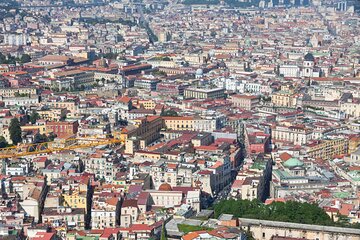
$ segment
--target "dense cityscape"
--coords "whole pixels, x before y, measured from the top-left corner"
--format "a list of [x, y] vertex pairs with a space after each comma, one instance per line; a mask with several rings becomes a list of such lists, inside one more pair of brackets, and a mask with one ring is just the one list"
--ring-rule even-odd
[[7, 0], [0, 3], [0, 239], [9, 240], [203, 240], [235, 239], [240, 240], [360, 240], [360, 1], [350, 0]]

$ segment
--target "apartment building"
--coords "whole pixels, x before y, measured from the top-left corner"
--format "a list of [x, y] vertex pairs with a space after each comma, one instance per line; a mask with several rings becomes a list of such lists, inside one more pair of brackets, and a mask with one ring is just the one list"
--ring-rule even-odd
[[238, 107], [247, 110], [251, 110], [255, 108], [260, 102], [260, 98], [259, 96], [249, 95], [243, 95], [235, 94], [237, 95], [232, 95], [229, 100], [230, 100], [235, 107]]
[[333, 158], [334, 156], [339, 155], [346, 154], [348, 153], [349, 145], [349, 140], [346, 138], [339, 138], [335, 139], [332, 139], [316, 141], [308, 144], [304, 147], [307, 155], [312, 158], [321, 158], [325, 160], [329, 160]]
[[349, 116], [355, 118], [356, 118], [360, 117], [360, 99], [349, 99], [348, 101], [340, 103], [340, 110], [344, 112]]
[[37, 94], [37, 90], [36, 88], [24, 87], [21, 87], [17, 88], [0, 88], [0, 96], [5, 97], [14, 97], [22, 95], [26, 95], [30, 96], [31, 95], [35, 95]]
[[312, 133], [313, 133], [312, 129], [310, 129], [302, 125], [287, 125], [289, 126], [282, 125], [278, 125], [272, 128], [272, 139], [276, 141], [280, 141], [290, 142], [296, 145], [303, 145], [308, 143], [312, 138]]
[[224, 98], [225, 96], [225, 89], [221, 88], [207, 89], [189, 88], [186, 88], [184, 91], [184, 98], [206, 99], [213, 98]]
[[164, 123], [162, 118], [158, 116], [147, 116], [147, 117], [134, 120], [135, 125], [130, 125], [123, 129], [120, 137], [123, 142], [126, 142], [125, 152], [133, 154], [134, 151], [139, 148], [144, 149], [146, 146], [160, 137], [160, 130], [164, 127]]
[[45, 104], [51, 108], [62, 108], [66, 109], [67, 113], [67, 117], [71, 118], [75, 117], [78, 112], [78, 103], [75, 101], [62, 101], [64, 102], [59, 101], [56, 101], [52, 102], [48, 102]]
[[64, 201], [64, 205], [70, 207], [70, 208], [74, 208], [83, 209], [85, 213], [86, 211], [87, 213], [87, 189], [85, 190], [81, 190], [78, 188], [74, 189], [71, 189], [67, 191], [65, 191], [62, 195], [62, 197]]
[[140, 211], [138, 207], [138, 201], [134, 199], [125, 199], [122, 204], [121, 208], [120, 221], [120, 226], [123, 227], [128, 227], [136, 222], [140, 213]]
[[231, 188], [231, 193], [232, 197], [242, 199], [246, 199], [251, 201], [258, 198], [259, 185], [260, 181], [260, 177], [246, 177], [242, 179], [236, 179], [233, 184]]
[[48, 224], [53, 227], [56, 228], [61, 227], [65, 227], [69, 229], [84, 230], [85, 226], [85, 210], [81, 208], [59, 207], [55, 207], [57, 208], [44, 208], [42, 215], [42, 222]]
[[65, 118], [67, 111], [65, 108], [53, 108], [49, 109], [39, 110], [37, 112], [40, 116], [41, 119], [48, 121], [59, 121]]
[[97, 82], [94, 80], [94, 73], [92, 72], [87, 72], [79, 70], [72, 70], [68, 71], [64, 71], [56, 72], [51, 75], [52, 78], [57, 80], [56, 83], [56, 87], [60, 90], [65, 90], [65, 89], [70, 87], [71, 88], [77, 89], [93, 85], [93, 84]]
[[98, 229], [111, 228], [117, 226], [120, 213], [119, 199], [120, 198], [115, 196], [101, 197], [101, 193], [94, 193], [94, 195], [91, 210], [91, 228], [94, 229]]
[[144, 89], [150, 91], [155, 91], [156, 89], [157, 84], [161, 81], [160, 80], [150, 79], [136, 79], [134, 83], [134, 87]]
[[184, 116], [186, 117], [161, 117], [164, 119], [165, 127], [172, 130], [176, 130], [183, 131], [181, 130], [200, 131], [212, 131], [216, 130], [218, 126], [217, 121], [215, 118], [204, 118], [188, 117]]
[[57, 136], [68, 135], [73, 135], [77, 133], [78, 132], [78, 128], [79, 126], [78, 121], [66, 122], [68, 121], [60, 121], [56, 122], [46, 122], [46, 132], [47, 134], [52, 133], [56, 134]]
[[284, 91], [278, 91], [280, 92], [276, 92], [271, 95], [271, 102], [272, 102], [274, 106], [285, 107], [295, 107], [296, 105], [296, 100], [297, 102], [296, 96], [292, 92]]

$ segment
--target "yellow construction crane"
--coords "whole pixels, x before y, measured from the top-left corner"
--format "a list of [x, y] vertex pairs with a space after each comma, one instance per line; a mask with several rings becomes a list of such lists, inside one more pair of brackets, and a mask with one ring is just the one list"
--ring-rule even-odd
[[123, 143], [123, 140], [115, 138], [110, 138], [98, 137], [94, 136], [92, 137], [83, 137], [63, 139], [57, 141], [40, 143], [36, 144], [21, 144], [17, 146], [8, 147], [4, 148], [0, 148], [0, 159], [15, 157], [19, 157], [33, 155], [63, 151], [67, 150], [71, 150], [84, 148], [93, 147], [104, 145], [115, 144]]

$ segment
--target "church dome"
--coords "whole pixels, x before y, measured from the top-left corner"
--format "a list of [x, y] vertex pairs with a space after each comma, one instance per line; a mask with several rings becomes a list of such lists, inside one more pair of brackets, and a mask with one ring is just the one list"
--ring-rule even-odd
[[314, 54], [308, 53], [304, 56], [304, 60], [306, 61], [310, 61], [314, 62], [315, 60], [314, 56], [312, 55]]
[[172, 189], [171, 185], [167, 183], [164, 183], [160, 185], [158, 190], [161, 191], [172, 191]]
[[284, 165], [285, 167], [290, 168], [297, 167], [301, 167], [305, 164], [304, 163], [296, 158], [291, 158], [285, 162]]
[[199, 69], [196, 70], [196, 75], [203, 75], [203, 70], [199, 68]]

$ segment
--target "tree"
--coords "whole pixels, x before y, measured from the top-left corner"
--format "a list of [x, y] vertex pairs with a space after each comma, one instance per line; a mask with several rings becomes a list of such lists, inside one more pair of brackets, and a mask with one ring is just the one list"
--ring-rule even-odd
[[3, 136], [0, 136], [0, 148], [4, 148], [7, 147], [8, 144], [6, 140]]
[[22, 141], [21, 130], [20, 123], [18, 119], [17, 118], [13, 118], [10, 123], [9, 130], [10, 135], [10, 139], [11, 139], [14, 145], [15, 145], [21, 142]]
[[323, 209], [314, 204], [295, 202], [296, 201], [278, 202], [274, 202], [268, 205], [264, 205], [263, 203], [258, 200], [248, 201], [250, 200], [236, 200], [232, 199], [230, 200], [225, 200], [220, 202], [214, 206], [215, 217], [217, 218], [219, 216], [223, 213], [233, 214], [235, 217], [239, 217], [255, 219], [269, 220], [273, 221], [290, 222], [306, 224], [315, 224], [328, 226], [335, 225], [335, 224]]
[[155, 76], [167, 76], [167, 74], [163, 71], [156, 70], [151, 73]]
[[161, 116], [176, 116], [174, 117], [178, 116], [177, 112], [173, 110], [166, 110], [168, 111], [163, 111], [161, 114]]
[[33, 142], [36, 143], [43, 143], [48, 141], [48, 137], [44, 134], [36, 133], [34, 137], [34, 138]]
[[23, 54], [20, 59], [21, 64], [22, 63], [26, 63], [31, 62], [31, 58], [30, 55], [26, 54]]
[[33, 124], [35, 124], [38, 119], [40, 119], [40, 115], [37, 113], [38, 112], [34, 110], [31, 114], [29, 118], [30, 122]]
[[160, 240], [167, 240], [166, 228], [165, 227], [165, 222], [163, 222], [162, 225], [161, 236]]
[[55, 133], [51, 132], [48, 136], [48, 141], [54, 141], [54, 140], [57, 136]]
[[0, 53], [0, 64], [5, 64], [7, 60], [6, 61], [6, 56], [4, 54]]

